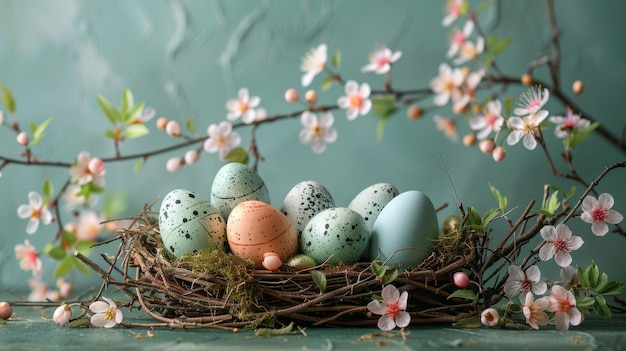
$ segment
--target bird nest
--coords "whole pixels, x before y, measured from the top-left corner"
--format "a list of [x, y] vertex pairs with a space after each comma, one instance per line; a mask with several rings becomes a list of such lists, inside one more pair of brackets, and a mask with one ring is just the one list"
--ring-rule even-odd
[[[453, 323], [479, 315], [483, 309], [498, 302], [503, 296], [502, 287], [503, 281], [496, 282], [491, 288], [484, 288], [483, 283], [492, 278], [505, 265], [497, 263], [520, 248], [504, 245], [505, 241], [495, 250], [485, 250], [487, 233], [475, 232], [467, 222], [467, 213], [463, 217], [463, 225], [456, 230], [440, 236], [433, 245], [432, 253], [416, 268], [407, 270], [389, 267], [375, 258], [370, 261], [336, 265], [324, 264], [300, 270], [284, 265], [277, 271], [255, 269], [253, 263], [224, 251], [201, 251], [173, 259], [166, 252], [159, 233], [157, 220], [146, 212], [134, 218], [136, 222], [131, 228], [120, 230], [115, 238], [109, 241], [119, 241], [118, 251], [114, 256], [102, 255], [106, 263], [104, 268], [82, 255], [77, 256], [99, 273], [104, 281], [101, 293], [107, 286], [115, 286], [131, 298], [127, 306], [140, 308], [158, 322], [171, 327], [210, 327], [230, 329], [245, 327], [272, 327], [293, 322], [299, 325], [322, 326], [376, 326], [379, 316], [370, 314], [366, 306], [376, 295], [380, 296], [384, 284], [392, 284], [409, 295], [406, 311], [411, 315], [411, 324], [440, 323]], [[465, 271], [475, 283], [466, 288], [476, 294], [477, 299], [469, 299], [454, 293], [459, 290], [452, 281], [453, 273]], [[520, 237], [517, 244], [522, 244], [535, 234], [527, 233], [527, 238]]]

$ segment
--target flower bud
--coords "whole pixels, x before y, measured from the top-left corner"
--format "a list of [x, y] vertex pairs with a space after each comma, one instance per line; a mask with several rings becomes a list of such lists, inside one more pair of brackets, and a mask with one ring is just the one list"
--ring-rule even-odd
[[496, 147], [496, 143], [491, 139], [487, 139], [480, 142], [479, 147], [482, 152], [486, 154], [491, 154], [494, 150]]
[[53, 321], [56, 323], [61, 325], [69, 323], [70, 319], [71, 319], [72, 313], [71, 308], [66, 304], [62, 304], [61, 306], [57, 307], [53, 315]]
[[476, 142], [477, 138], [475, 133], [467, 133], [463, 138], [463, 143], [466, 147], [470, 147], [474, 145]]
[[0, 319], [6, 320], [10, 318], [12, 314], [12, 308], [10, 304], [6, 302], [2, 301], [4, 302], [0, 302]]
[[105, 170], [105, 164], [100, 158], [96, 157], [95, 157], [90, 160], [88, 167], [89, 171], [93, 174], [103, 174]]
[[498, 311], [493, 308], [486, 308], [481, 314], [481, 323], [486, 326], [490, 326], [489, 327], [498, 325], [499, 318], [499, 314]]
[[167, 122], [166, 127], [165, 129], [167, 134], [173, 137], [180, 137], [181, 133], [181, 128], [178, 122], [173, 120]]
[[317, 98], [317, 94], [315, 90], [308, 90], [305, 94], [305, 99], [309, 104], [313, 104], [315, 103]]
[[501, 146], [497, 146], [493, 151], [492, 154], [493, 158], [496, 162], [500, 162], [501, 161], [505, 158], [506, 154], [506, 150], [505, 148]]
[[157, 128], [163, 130], [165, 129], [168, 122], [167, 118], [163, 117], [161, 117], [157, 119], [156, 124]]
[[18, 144], [22, 146], [25, 146], [30, 142], [28, 134], [25, 132], [21, 132], [17, 135], [16, 139]]
[[177, 157], [173, 157], [168, 160], [166, 164], [166, 169], [170, 172], [175, 172], [179, 170], [184, 162], [185, 161], [181, 158]]
[[523, 85], [530, 85], [533, 81], [533, 79], [531, 75], [527, 73], [522, 75], [520, 80]]
[[407, 112], [407, 117], [410, 119], [414, 119], [412, 120], [418, 119], [423, 115], [423, 111], [419, 106], [415, 105], [411, 105], [408, 109]]
[[57, 290], [51, 290], [53, 291], [48, 291], [46, 295], [46, 299], [52, 301], [61, 301], [62, 299], [62, 297], [59, 291]]
[[185, 153], [184, 158], [184, 160], [186, 164], [191, 165], [195, 163], [198, 160], [199, 156], [198, 151], [196, 150], [189, 150]]
[[62, 297], [65, 298], [69, 297], [73, 292], [73, 287], [71, 283], [62, 277], [61, 279], [58, 279], [56, 284]]
[[575, 94], [579, 94], [583, 92], [584, 86], [583, 82], [579, 80], [577, 80], [573, 83], [572, 88], [572, 89]]
[[263, 255], [264, 259], [262, 262], [263, 267], [264, 267], [268, 270], [272, 271], [276, 271], [281, 268], [283, 264], [281, 259], [278, 254], [277, 254], [273, 252], [267, 252]]
[[463, 289], [469, 286], [470, 282], [468, 275], [464, 272], [459, 271], [459, 272], [454, 273], [453, 278], [454, 283], [456, 287]]
[[299, 95], [297, 90], [293, 89], [287, 89], [284, 96], [286, 101], [289, 103], [294, 103], [298, 101], [299, 99]]

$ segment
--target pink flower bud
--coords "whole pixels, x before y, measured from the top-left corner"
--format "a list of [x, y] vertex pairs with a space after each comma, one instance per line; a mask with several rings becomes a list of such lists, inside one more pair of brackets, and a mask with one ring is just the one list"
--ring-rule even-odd
[[479, 147], [482, 152], [486, 154], [491, 154], [496, 147], [496, 145], [494, 141], [490, 139], [487, 139], [480, 142]]
[[161, 117], [157, 119], [156, 124], [157, 128], [163, 130], [165, 129], [168, 122], [167, 118], [163, 117]]
[[105, 170], [105, 164], [100, 158], [96, 157], [95, 157], [90, 160], [90, 161], [88, 165], [88, 168], [91, 173], [99, 175], [99, 174], [103, 174]]
[[177, 157], [173, 157], [168, 160], [166, 164], [166, 169], [170, 172], [175, 172], [179, 170], [184, 161], [182, 158]]
[[56, 323], [61, 325], [69, 323], [70, 319], [71, 319], [72, 313], [71, 308], [66, 304], [62, 304], [61, 306], [57, 307], [53, 315], [53, 321]]
[[277, 271], [283, 264], [281, 259], [278, 254], [277, 254], [273, 252], [268, 252], [264, 254], [264, 259], [262, 263], [263, 267], [264, 267], [268, 270], [273, 271]]
[[12, 308], [10, 304], [6, 302], [2, 301], [4, 302], [0, 302], [0, 319], [6, 320], [10, 318], [12, 314]]
[[505, 148], [501, 146], [497, 146], [493, 151], [492, 155], [494, 160], [497, 162], [499, 162], [501, 161], [505, 158], [506, 154], [506, 150]]
[[315, 103], [317, 98], [317, 94], [315, 90], [308, 90], [305, 94], [305, 99], [308, 103], [313, 104]]
[[454, 273], [453, 278], [454, 283], [456, 287], [463, 289], [469, 286], [470, 282], [470, 280], [468, 276], [465, 272], [459, 272], [461, 271]]
[[472, 133], [467, 133], [463, 138], [463, 143], [466, 147], [470, 147], [474, 145], [477, 139], [476, 134]]
[[297, 90], [293, 89], [287, 89], [285, 93], [285, 100], [290, 103], [294, 103], [298, 101], [299, 99], [299, 95]]
[[195, 163], [198, 160], [199, 156], [197, 150], [189, 150], [185, 153], [184, 158], [184, 160], [186, 164], [191, 165]]
[[173, 137], [179, 137], [181, 134], [181, 130], [180, 126], [178, 122], [172, 120], [167, 123], [165, 129], [167, 134]]
[[23, 146], [25, 146], [30, 142], [28, 134], [24, 132], [20, 132], [16, 137], [17, 143]]
[[481, 323], [486, 326], [490, 326], [489, 327], [498, 325], [499, 319], [499, 315], [498, 311], [493, 308], [486, 308], [481, 314]]
[[66, 298], [70, 296], [73, 292], [73, 287], [71, 283], [65, 279], [62, 278], [58, 280], [56, 285], [59, 290], [59, 292], [63, 298]]

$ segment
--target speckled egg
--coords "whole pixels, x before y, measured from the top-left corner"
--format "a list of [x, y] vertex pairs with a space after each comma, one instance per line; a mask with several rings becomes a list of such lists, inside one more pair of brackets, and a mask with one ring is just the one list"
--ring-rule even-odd
[[384, 207], [395, 197], [399, 194], [398, 190], [393, 185], [386, 183], [377, 183], [366, 188], [356, 195], [347, 207], [360, 214], [365, 220], [370, 230], [371, 231], [378, 216]]
[[267, 188], [261, 177], [252, 169], [243, 164], [234, 162], [225, 164], [217, 173], [214, 178], [211, 190], [211, 204], [219, 210], [223, 218], [228, 221], [229, 215], [232, 209], [238, 204], [247, 200], [257, 200], [270, 204], [270, 196]]
[[336, 264], [340, 262], [347, 263], [352, 263], [358, 261], [366, 250], [369, 239], [370, 233], [366, 223], [362, 216], [356, 212], [348, 208], [342, 207], [336, 207], [324, 210], [316, 215], [309, 221], [304, 230], [300, 239], [300, 248], [303, 253], [315, 259], [319, 263], [324, 263], [327, 259], [329, 264]]
[[398, 265], [405, 269], [413, 268], [419, 264], [431, 254], [432, 246], [438, 235], [438, 223], [436, 211], [430, 199], [424, 194], [418, 191], [412, 190], [400, 194], [394, 198], [383, 208], [375, 222], [371, 233], [370, 246], [370, 257], [374, 258], [378, 256], [380, 260], [390, 266]]
[[308, 180], [301, 182], [296, 185], [289, 191], [284, 200], [281, 207], [281, 212], [286, 215], [295, 227], [299, 239], [305, 227], [309, 220], [324, 209], [335, 207], [335, 202], [326, 187], [315, 181]]
[[226, 224], [216, 208], [211, 205], [209, 201], [188, 190], [176, 189], [169, 192], [164, 198], [161, 204], [159, 214], [159, 225], [161, 238], [166, 249], [176, 257], [202, 249], [211, 248], [224, 250], [226, 246]]
[[226, 230], [228, 243], [232, 253], [239, 257], [252, 260], [257, 268], [261, 268], [265, 253], [272, 252], [277, 253], [283, 262], [298, 250], [298, 239], [294, 228], [288, 218], [280, 211], [267, 203], [255, 200], [249, 200], [237, 204], [231, 211]]

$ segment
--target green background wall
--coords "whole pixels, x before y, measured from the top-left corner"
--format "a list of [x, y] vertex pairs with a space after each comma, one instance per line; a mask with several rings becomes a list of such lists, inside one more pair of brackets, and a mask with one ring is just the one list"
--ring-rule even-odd
[[[301, 92], [299, 63], [306, 50], [325, 42], [331, 50], [342, 50], [342, 77], [369, 82], [376, 90], [382, 87], [383, 77], [359, 72], [371, 51], [380, 43], [404, 53], [392, 71], [394, 87], [399, 89], [426, 88], [445, 56], [449, 29], [441, 27], [444, 3], [439, 1], [119, 1], [42, 0], [0, 1], [0, 80], [11, 88], [17, 100], [17, 116], [23, 127], [30, 119], [39, 123], [53, 116], [44, 140], [34, 150], [44, 159], [70, 162], [81, 149], [102, 157], [113, 157], [112, 143], [101, 136], [108, 125], [95, 100], [98, 93], [117, 104], [124, 87], [133, 90], [135, 99], [155, 108], [158, 115], [183, 121], [192, 114], [201, 134], [209, 124], [226, 119], [225, 103], [242, 87], [248, 87], [270, 114], [291, 112], [301, 107], [284, 103], [283, 92], [292, 86]], [[461, 201], [483, 211], [496, 205], [487, 185], [489, 180], [519, 208], [512, 216], [521, 212], [531, 198], [540, 200], [543, 183], [557, 182], [567, 189], [572, 185], [551, 175], [539, 148], [531, 153], [520, 144], [509, 148], [506, 160], [498, 165], [478, 151], [447, 140], [435, 127], [431, 112], [418, 122], [406, 119], [404, 108], [388, 123], [382, 141], [376, 141], [376, 118], [371, 114], [348, 123], [342, 110], [334, 113], [340, 139], [319, 156], [298, 141], [300, 122], [296, 119], [259, 127], [258, 144], [266, 159], [258, 170], [269, 188], [273, 204], [277, 207], [294, 184], [311, 178], [327, 186], [338, 204], [346, 206], [361, 189], [378, 182], [391, 182], [401, 191], [416, 189], [428, 194], [435, 204], [450, 203], [439, 215], [440, 220], [456, 211], [452, 190], [439, 161], [439, 154], [445, 161]], [[567, 88], [576, 78], [585, 81], [586, 92], [573, 99], [617, 134], [624, 124], [624, 92], [626, 88], [624, 1], [556, 1], [557, 19], [562, 31], [562, 82]], [[0, 182], [0, 287], [26, 289], [30, 273], [20, 271], [12, 249], [26, 238], [40, 248], [54, 236], [55, 225], [46, 226], [30, 237], [25, 234], [26, 221], [17, 218], [16, 207], [27, 202], [27, 191], [40, 189], [45, 176], [59, 189], [67, 176], [67, 169], [12, 166], [4, 168]], [[182, 155], [184, 149], [149, 159], [139, 173], [133, 174], [133, 162], [110, 164], [107, 169], [107, 189], [126, 192], [126, 208], [120, 208], [120, 215], [135, 215], [143, 205], [175, 188], [187, 188], [208, 197], [213, 176], [221, 165], [215, 155], [203, 154], [198, 164], [170, 174], [164, 168], [167, 158]], [[549, 51], [549, 32], [544, 1], [499, 1], [478, 16], [485, 32], [515, 39], [499, 60], [502, 71], [521, 76], [528, 62]], [[575, 263], [587, 266], [592, 258], [615, 279], [626, 280], [622, 262], [626, 239], [613, 234], [602, 238], [593, 237], [587, 224], [571, 226], [587, 243], [574, 255]], [[580, 175], [591, 180], [607, 165], [625, 158], [601, 138], [592, 136], [587, 146], [574, 154]], [[145, 151], [174, 143], [151, 125], [150, 137], [124, 142], [122, 153]], [[615, 195], [618, 210], [626, 214], [626, 193], [623, 170], [609, 175], [599, 188]], [[19, 151], [14, 134], [3, 127], [0, 131], [0, 154], [14, 158]], [[320, 103], [334, 104], [343, 91], [338, 85], [320, 95]], [[87, 286], [98, 282], [94, 273], [87, 278], [77, 273], [70, 276], [76, 285]], [[540, 266], [550, 278], [559, 279], [552, 262]], [[52, 285], [52, 260], [45, 258], [46, 279]], [[551, 102], [551, 114], [563, 114], [563, 107]], [[249, 140], [248, 128], [240, 131], [245, 146]], [[515, 96], [524, 90], [512, 86], [508, 93]], [[460, 136], [469, 130], [466, 124], [460, 124]], [[451, 116], [448, 106], [436, 112]], [[540, 69], [536, 74], [545, 80], [547, 71]], [[110, 245], [102, 250], [111, 253], [116, 249]], [[320, 87], [320, 76], [311, 87]], [[560, 142], [548, 135], [551, 145]]]

